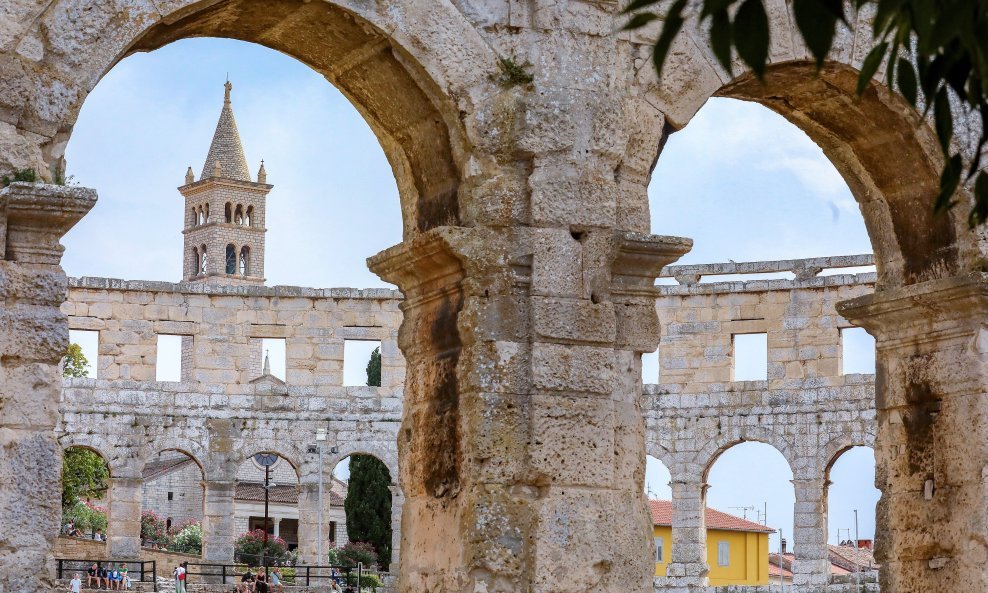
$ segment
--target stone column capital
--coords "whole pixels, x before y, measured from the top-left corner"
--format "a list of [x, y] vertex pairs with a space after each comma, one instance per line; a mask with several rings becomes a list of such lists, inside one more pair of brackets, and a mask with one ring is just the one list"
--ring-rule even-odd
[[85, 188], [16, 182], [0, 191], [0, 203], [6, 228], [2, 243], [4, 259], [25, 263], [58, 265], [65, 248], [58, 242], [96, 203], [97, 195], [95, 190]]
[[894, 347], [953, 338], [977, 331], [988, 317], [988, 273], [978, 272], [972, 274], [928, 281], [894, 289], [877, 292], [838, 303], [837, 310], [845, 318], [875, 335], [883, 346]]

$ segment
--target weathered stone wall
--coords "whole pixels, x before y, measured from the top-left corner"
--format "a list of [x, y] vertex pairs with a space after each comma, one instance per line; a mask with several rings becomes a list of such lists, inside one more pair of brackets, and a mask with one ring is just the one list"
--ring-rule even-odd
[[[202, 473], [197, 465], [191, 463], [179, 469], [150, 481], [145, 480], [142, 485], [142, 508], [156, 512], [164, 520], [170, 519], [175, 527], [188, 520], [202, 521], [203, 511]], [[169, 492], [173, 496], [169, 501]]]
[[[347, 450], [377, 453], [395, 472], [397, 429], [403, 399], [397, 378], [405, 376], [400, 357], [385, 359], [386, 388], [345, 388], [333, 383], [340, 380], [342, 338], [372, 336], [383, 340], [383, 351], [395, 353], [398, 295], [390, 292], [326, 291], [280, 288], [212, 288], [83, 278], [70, 281], [69, 299], [64, 306], [71, 327], [101, 330], [100, 368], [112, 374], [154, 373], [146, 362], [155, 328], [183, 322], [197, 352], [193, 376], [229, 378], [222, 384], [202, 382], [168, 383], [97, 379], [66, 380], [62, 403], [61, 443], [91, 446], [109, 458], [114, 475], [132, 472], [164, 449], [181, 450], [202, 463], [206, 482], [225, 479], [258, 480], [262, 472], [248, 457], [253, 451], [272, 450], [285, 455], [272, 476], [277, 483], [312, 482], [316, 457], [306, 451], [320, 425], [330, 429], [328, 442], [341, 448], [341, 453], [327, 461], [326, 473]], [[707, 469], [724, 449], [744, 440], [764, 441], [778, 448], [793, 468], [797, 495], [796, 580], [801, 587], [828, 585], [824, 490], [827, 471], [834, 459], [851, 445], [874, 445], [874, 384], [872, 375], [841, 375], [841, 329], [851, 325], [834, 310], [836, 301], [871, 293], [875, 274], [816, 276], [823, 269], [872, 264], [870, 256], [746, 264], [729, 269], [716, 265], [667, 268], [661, 275], [678, 278], [683, 284], [659, 287], [655, 304], [663, 336], [659, 344], [661, 385], [644, 385], [643, 402], [647, 452], [665, 462], [673, 477], [674, 545], [669, 577], [654, 581], [659, 590], [704, 586], [706, 551], [701, 514]], [[316, 384], [287, 385], [243, 382], [244, 373], [231, 372], [250, 358], [250, 341], [259, 320], [279, 327], [288, 341], [290, 368], [297, 368], [305, 358], [324, 351], [326, 360], [314, 366]], [[767, 332], [769, 369], [767, 381], [732, 381], [732, 333]], [[800, 273], [797, 279], [717, 282], [717, 274], [771, 272], [791, 269]], [[132, 337], [119, 346], [112, 343], [126, 328]], [[327, 510], [324, 522], [338, 518]], [[220, 345], [226, 355], [214, 358]], [[237, 534], [247, 526], [235, 523]]]
[[[703, 524], [707, 473], [721, 452], [742, 441], [760, 441], [775, 447], [791, 466], [795, 491], [795, 534], [789, 534], [796, 554], [793, 580], [797, 591], [829, 591], [829, 564], [827, 560], [826, 486], [828, 469], [841, 453], [856, 445], [874, 446], [876, 430], [873, 375], [841, 375], [841, 329], [851, 326], [834, 308], [839, 301], [873, 292], [875, 273], [816, 276], [823, 269], [872, 264], [869, 256], [743, 264], [669, 267], [663, 274], [685, 284], [661, 287], [657, 305], [663, 330], [659, 348], [661, 384], [644, 386], [648, 453], [662, 461], [670, 471], [673, 497], [673, 550], [666, 578], [655, 578], [656, 589], [673, 591], [706, 585], [706, 530]], [[767, 379], [763, 381], [732, 381], [733, 333], [767, 333]], [[794, 271], [794, 279], [717, 282], [716, 274], [781, 272]]]
[[[401, 492], [408, 497], [404, 543], [415, 563], [403, 564], [400, 587], [404, 591], [530, 590], [545, 593], [591, 586], [605, 593], [640, 593], [648, 588], [647, 522], [641, 489], [645, 436], [637, 359], [659, 342], [652, 282], [659, 269], [689, 250], [690, 241], [650, 235], [647, 188], [663, 142], [715, 94], [760, 102], [782, 114], [818, 143], [847, 181], [862, 210], [878, 262], [876, 293], [856, 299], [840, 312], [874, 334], [878, 343], [876, 455], [883, 494], [877, 555], [886, 592], [988, 589], [988, 517], [984, 512], [988, 440], [983, 434], [988, 383], [986, 334], [988, 234], [967, 229], [968, 192], [958, 194], [959, 206], [941, 217], [932, 212], [942, 158], [930, 126], [895, 93], [877, 83], [856, 93], [857, 72], [872, 41], [869, 10], [857, 11], [822, 69], [813, 64], [786, 2], [765, 2], [773, 33], [764, 79], [721, 70], [697, 19], [690, 18], [672, 47], [661, 82], [649, 61], [660, 22], [633, 33], [621, 31], [621, 3], [482, 0], [417, 0], [409, 2], [234, 0], [216, 3], [179, 0], [112, 2], [6, 0], [0, 28], [0, 171], [33, 166], [47, 179], [64, 164], [64, 150], [88, 92], [121, 58], [189, 37], [229, 37], [263, 44], [307, 63], [350, 98], [379, 139], [397, 178], [404, 228], [403, 243], [372, 258], [371, 267], [407, 295], [399, 341], [408, 366], [401, 446]], [[33, 376], [4, 365], [6, 398], [49, 410], [58, 396], [57, 358], [64, 343], [64, 320], [54, 307], [63, 296], [31, 301], [47, 318], [43, 325], [14, 320], [1, 334], [12, 344], [3, 354], [15, 358], [18, 342], [38, 340]], [[0, 526], [0, 585], [19, 575], [7, 566], [39, 565], [50, 549], [50, 534], [11, 540], [7, 523]], [[52, 447], [51, 421], [7, 421], [3, 438]], [[54, 494], [31, 501], [38, 487], [5, 486], [2, 504], [26, 504], [55, 525]], [[969, 157], [982, 128], [977, 117], [954, 117], [954, 142]], [[13, 271], [3, 288], [13, 309], [38, 292]], [[206, 493], [207, 515], [226, 516], [229, 484], [213, 483]], [[28, 473], [49, 484], [57, 471], [57, 450]], [[32, 266], [31, 255], [10, 249], [12, 224], [8, 219], [6, 264]], [[125, 506], [139, 485], [121, 476], [116, 504]], [[57, 207], [31, 224], [65, 231]], [[149, 363], [136, 353], [135, 372]]]
[[[284, 287], [226, 287], [84, 278], [70, 281], [69, 298], [63, 306], [72, 328], [100, 331], [97, 378], [66, 379], [62, 390], [59, 441], [64, 446], [87, 446], [103, 454], [111, 468], [109, 544], [118, 557], [137, 553], [143, 466], [164, 450], [177, 450], [191, 456], [203, 469], [205, 558], [215, 560], [231, 560], [233, 539], [238, 534], [233, 515], [233, 481], [258, 474], [249, 457], [260, 451], [276, 452], [288, 461], [274, 472], [284, 483], [300, 483], [299, 544], [306, 561], [316, 562], [318, 482], [321, 470], [324, 480], [323, 550], [328, 550], [328, 524], [337, 518], [330, 510], [331, 471], [341, 459], [355, 452], [380, 457], [397, 477], [396, 441], [401, 409], [404, 368], [395, 342], [399, 315], [394, 291], [321, 290]], [[352, 337], [378, 339], [382, 344], [382, 387], [343, 387], [343, 341]], [[175, 333], [191, 337], [193, 354], [188, 382], [154, 382], [157, 333]], [[250, 373], [255, 339], [275, 336], [286, 340], [287, 382]], [[319, 429], [327, 430], [323, 469], [318, 466], [318, 453], [309, 451]], [[396, 542], [401, 496], [395, 495]]]

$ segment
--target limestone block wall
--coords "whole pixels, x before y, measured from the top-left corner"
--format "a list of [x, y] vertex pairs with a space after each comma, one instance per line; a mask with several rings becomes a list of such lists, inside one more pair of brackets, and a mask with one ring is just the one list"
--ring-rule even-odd
[[[870, 265], [871, 257], [838, 258], [700, 266], [672, 266], [662, 273], [683, 283], [662, 287], [656, 303], [663, 332], [659, 346], [660, 384], [644, 384], [647, 452], [662, 461], [670, 471], [673, 496], [673, 550], [666, 577], [654, 579], [657, 590], [675, 591], [705, 586], [707, 573], [704, 513], [707, 472], [721, 452], [742, 441], [765, 442], [779, 450], [791, 466], [796, 498], [792, 541], [796, 555], [794, 582], [797, 591], [837, 591], [838, 584], [830, 582], [826, 548], [826, 485], [828, 469], [840, 453], [855, 445], [875, 446], [876, 424], [874, 375], [841, 374], [841, 329], [852, 325], [834, 310], [838, 301], [872, 293], [875, 273], [816, 276], [822, 269]], [[733, 381], [734, 352], [732, 334], [755, 332], [767, 334], [767, 379], [757, 381]], [[716, 282], [717, 274], [772, 273], [793, 271], [793, 279]]]
[[372, 339], [382, 341], [382, 385], [392, 393], [404, 383], [404, 364], [395, 340], [400, 320], [397, 292], [384, 289], [313, 289], [293, 287], [215, 286], [91, 278], [70, 279], [69, 298], [61, 308], [69, 318], [70, 328], [100, 331], [100, 350], [97, 362], [97, 379], [154, 381], [158, 333], [192, 337], [192, 351], [187, 360], [192, 381], [221, 387], [231, 393], [260, 374], [255, 340], [274, 338], [286, 339], [286, 379], [288, 384], [330, 388], [343, 386], [343, 342], [348, 339]]
[[[160, 451], [174, 449], [190, 454], [203, 465], [206, 500], [198, 502], [208, 532], [219, 533], [224, 524], [211, 514], [210, 497], [234, 480], [261, 480], [264, 473], [248, 459], [258, 451], [275, 451], [284, 457], [273, 472], [276, 483], [300, 482], [299, 547], [310, 556], [317, 533], [312, 526], [319, 458], [310, 448], [318, 428], [327, 428], [327, 447], [337, 446], [338, 454], [326, 456], [323, 474], [328, 493], [332, 468], [350, 452], [367, 452], [382, 458], [397, 477], [397, 441], [405, 367], [394, 340], [400, 320], [398, 292], [376, 290], [222, 287], [86, 278], [69, 280], [69, 300], [63, 307], [72, 328], [100, 330], [99, 378], [66, 380], [61, 401], [60, 442], [94, 447], [108, 458], [114, 475], [140, 475], [141, 468]], [[707, 471], [721, 451], [746, 439], [770, 443], [782, 453], [793, 468], [796, 497], [796, 582], [801, 592], [832, 588], [826, 562], [825, 474], [833, 459], [850, 446], [875, 444], [874, 376], [841, 374], [841, 329], [851, 325], [834, 310], [837, 301], [871, 293], [876, 278], [873, 273], [817, 276], [822, 269], [871, 264], [870, 256], [669, 268], [661, 274], [682, 283], [659, 287], [655, 304], [660, 324], [660, 384], [644, 384], [642, 405], [646, 426], [646, 452], [665, 462], [673, 477], [673, 556], [668, 577], [655, 580], [657, 590], [705, 587], [706, 558], [702, 512]], [[382, 388], [342, 387], [343, 341], [349, 339], [382, 340]], [[156, 332], [186, 334], [192, 345], [190, 379], [174, 383], [132, 378], [153, 376]], [[768, 334], [768, 378], [763, 381], [732, 381], [733, 333], [762, 332]], [[287, 340], [288, 385], [250, 382], [260, 372], [259, 343], [266, 336]], [[793, 279], [716, 282], [716, 275], [774, 272], [793, 270]], [[337, 543], [346, 542], [338, 508], [329, 508], [327, 493], [323, 534], [328, 542], [328, 523], [337, 520]], [[231, 498], [228, 532], [234, 536], [247, 528], [234, 520]], [[395, 489], [396, 544], [403, 496]], [[143, 497], [158, 496], [144, 487]]]
[[173, 472], [150, 481], [145, 481], [142, 486], [142, 508], [155, 511], [164, 520], [171, 519], [174, 527], [188, 520], [201, 521], [203, 514], [202, 474], [198, 466], [193, 463], [185, 466]]
[[[62, 446], [87, 446], [99, 452], [108, 460], [114, 480], [111, 486], [111, 547], [125, 541], [135, 551], [140, 525], [127, 520], [133, 510], [139, 511], [144, 490], [140, 478], [144, 466], [162, 451], [177, 450], [192, 456], [203, 469], [205, 557], [215, 560], [230, 559], [234, 537], [232, 485], [237, 478], [262, 479], [249, 458], [257, 452], [275, 452], [287, 461], [274, 470], [280, 481], [300, 483], [300, 509], [314, 510], [320, 470], [328, 489], [333, 467], [352, 452], [379, 456], [397, 477], [397, 433], [401, 415], [404, 366], [395, 342], [399, 317], [397, 293], [389, 290], [307, 289], [290, 287], [220, 286], [86, 278], [70, 280], [69, 299], [63, 306], [70, 327], [100, 331], [97, 378], [65, 379], [60, 404], [59, 440]], [[382, 387], [343, 387], [344, 343], [345, 339], [376, 339], [382, 341]], [[155, 382], [156, 342], [159, 333], [184, 335], [191, 339], [191, 368], [183, 370], [182, 382]], [[256, 341], [266, 337], [286, 339], [286, 385], [272, 379], [251, 382], [258, 377]], [[298, 537], [304, 557], [314, 563], [320, 529], [314, 512], [302, 514]], [[327, 431], [322, 469], [318, 465], [319, 454], [311, 449], [319, 429]], [[328, 551], [329, 499], [326, 495], [322, 538]]]

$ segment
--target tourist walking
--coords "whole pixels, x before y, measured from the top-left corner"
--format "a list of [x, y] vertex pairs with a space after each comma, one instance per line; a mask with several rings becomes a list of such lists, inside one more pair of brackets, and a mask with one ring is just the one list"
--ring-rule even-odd
[[73, 579], [69, 582], [70, 589], [70, 593], [81, 593], [82, 582], [79, 573], [75, 573]]
[[186, 570], [184, 565], [180, 564], [173, 570], [173, 575], [175, 582], [175, 593], [186, 593]]

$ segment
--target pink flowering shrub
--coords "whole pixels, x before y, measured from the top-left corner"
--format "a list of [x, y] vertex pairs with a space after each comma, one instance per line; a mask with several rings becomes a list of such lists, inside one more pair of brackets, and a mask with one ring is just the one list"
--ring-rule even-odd
[[268, 561], [285, 561], [288, 556], [288, 544], [281, 538], [268, 534], [267, 547], [264, 546], [264, 532], [261, 528], [243, 534], [235, 541], [235, 562], [246, 564], [250, 566], [258, 565], [262, 552]]

